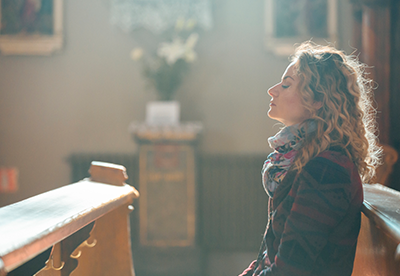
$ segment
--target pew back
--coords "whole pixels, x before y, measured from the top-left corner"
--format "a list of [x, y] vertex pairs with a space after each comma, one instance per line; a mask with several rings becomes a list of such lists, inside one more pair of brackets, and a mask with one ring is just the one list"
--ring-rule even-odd
[[353, 276], [367, 276], [372, 275], [377, 276], [396, 275], [400, 275], [400, 192], [394, 190], [379, 184], [370, 185], [364, 184], [364, 201], [362, 217], [362, 224], [359, 236], [355, 261], [354, 266]]
[[68, 275], [76, 269], [73, 275], [134, 275], [130, 244], [129, 216], [130, 206], [134, 198], [138, 198], [138, 193], [133, 187], [123, 183], [126, 178], [123, 167], [116, 167], [115, 165], [94, 163], [91, 168], [92, 178], [88, 179], [53, 190], [5, 207], [0, 208], [0, 275], [32, 275], [42, 269], [37, 275]]

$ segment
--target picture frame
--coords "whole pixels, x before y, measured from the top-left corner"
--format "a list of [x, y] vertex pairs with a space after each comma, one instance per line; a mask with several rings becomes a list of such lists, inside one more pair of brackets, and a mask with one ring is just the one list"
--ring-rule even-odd
[[306, 41], [310, 40], [317, 44], [326, 45], [330, 43], [337, 43], [338, 36], [337, 31], [337, 0], [319, 0], [315, 1], [307, 0], [265, 0], [265, 13], [264, 11], [265, 36], [264, 44], [266, 50], [278, 56], [287, 56], [293, 53], [296, 45]]
[[43, 0], [39, 1], [29, 0], [22, 1], [8, 0], [0, 0], [0, 20], [1, 24], [0, 33], [0, 53], [3, 55], [50, 55], [61, 50], [63, 46], [63, 0]]

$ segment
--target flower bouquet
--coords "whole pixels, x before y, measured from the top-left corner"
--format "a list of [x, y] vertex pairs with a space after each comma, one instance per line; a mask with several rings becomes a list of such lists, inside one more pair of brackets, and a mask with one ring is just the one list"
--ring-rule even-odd
[[[143, 66], [143, 75], [147, 78], [149, 82], [156, 90], [160, 101], [169, 101], [173, 99], [176, 91], [181, 84], [184, 76], [187, 72], [190, 64], [194, 62], [197, 58], [197, 55], [194, 49], [199, 37], [197, 33], [191, 31], [195, 25], [194, 20], [189, 20], [179, 19], [176, 23], [174, 34], [169, 41], [160, 43], [155, 53], [150, 56], [146, 56], [144, 50], [141, 48], [136, 48], [131, 51], [131, 58], [136, 61], [141, 61]], [[186, 36], [183, 35], [187, 32]]]

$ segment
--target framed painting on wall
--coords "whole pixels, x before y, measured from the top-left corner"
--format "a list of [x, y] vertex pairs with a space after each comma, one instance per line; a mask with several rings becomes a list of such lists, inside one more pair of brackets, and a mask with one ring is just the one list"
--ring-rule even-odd
[[337, 0], [265, 0], [265, 46], [267, 50], [272, 52], [277, 55], [282, 56], [287, 56], [293, 53], [296, 44], [309, 40], [311, 40], [316, 43], [325, 45], [329, 43], [337, 43]]
[[0, 16], [1, 20], [0, 37], [0, 51], [2, 55], [48, 55], [61, 50], [63, 43], [63, 16], [62, 0], [0, 0]]

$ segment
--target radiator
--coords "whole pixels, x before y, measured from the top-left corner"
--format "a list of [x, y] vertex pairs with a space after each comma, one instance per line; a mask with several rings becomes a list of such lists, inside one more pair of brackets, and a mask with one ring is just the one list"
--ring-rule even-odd
[[[257, 250], [262, 238], [267, 219], [267, 197], [261, 185], [261, 169], [265, 156], [255, 155], [222, 155], [200, 154], [197, 159], [197, 178], [198, 212], [197, 241], [202, 248], [210, 250]], [[71, 170], [71, 181], [76, 182], [89, 176], [88, 171], [92, 160], [121, 164], [126, 167], [129, 178], [127, 182], [140, 190], [138, 179], [139, 169], [138, 156], [134, 154], [118, 154], [114, 153], [100, 154], [81, 153], [71, 155], [68, 159]], [[134, 246], [138, 244], [138, 212], [131, 212], [132, 242]], [[134, 207], [138, 205], [136, 200]]]
[[268, 198], [263, 189], [261, 183], [261, 169], [264, 158], [263, 156], [223, 155], [205, 155], [200, 158], [199, 174], [200, 218], [201, 224], [200, 239], [202, 243], [206, 248], [219, 250], [257, 250], [263, 234], [267, 219], [267, 202]]

